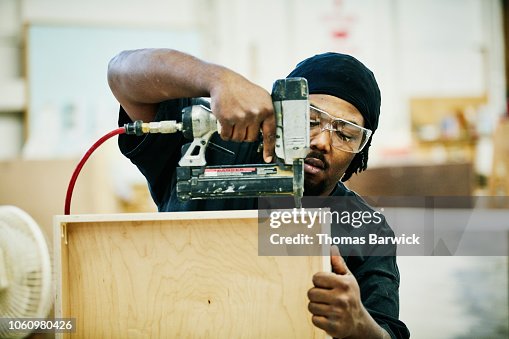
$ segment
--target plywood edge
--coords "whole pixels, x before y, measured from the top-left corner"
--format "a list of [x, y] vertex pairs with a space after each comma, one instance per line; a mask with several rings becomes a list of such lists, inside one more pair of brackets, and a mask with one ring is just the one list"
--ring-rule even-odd
[[[64, 297], [68, 295], [68, 249], [65, 243], [68, 240], [63, 236], [67, 234], [65, 228], [67, 223], [58, 221], [56, 217], [54, 217], [53, 224], [54, 225], [53, 232], [53, 264], [54, 274], [53, 272], [54, 280], [54, 308], [55, 318], [63, 318], [65, 314], [69, 314], [69, 309], [68, 300]], [[68, 337], [68, 334], [60, 333], [56, 333], [55, 336], [57, 339], [61, 338]]]
[[219, 219], [250, 219], [258, 217], [258, 210], [232, 210], [230, 211], [211, 211], [189, 212], [166, 212], [144, 213], [130, 213], [108, 214], [54, 215], [54, 225], [59, 228], [62, 223], [85, 222], [130, 221], [168, 220], [186, 220]]
[[[323, 252], [322, 253], [322, 271], [325, 272], [330, 272], [332, 269], [331, 265], [330, 248], [330, 247], [324, 244], [322, 247]], [[330, 220], [321, 224], [321, 233], [328, 234], [332, 234], [331, 224]], [[328, 251], [327, 252], [326, 248], [329, 247]], [[327, 336], [327, 338], [332, 338], [329, 336]]]

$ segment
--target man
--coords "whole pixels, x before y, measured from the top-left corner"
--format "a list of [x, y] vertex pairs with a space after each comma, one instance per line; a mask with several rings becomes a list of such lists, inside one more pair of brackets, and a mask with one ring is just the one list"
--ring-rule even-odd
[[[108, 79], [112, 92], [121, 104], [119, 124], [135, 121], [179, 120], [182, 108], [199, 102], [199, 97], [210, 97], [210, 108], [221, 124], [221, 136], [214, 135], [210, 141], [231, 151], [233, 156], [207, 149], [207, 165], [243, 164], [272, 161], [275, 142], [275, 122], [271, 95], [264, 89], [225, 67], [203, 61], [185, 53], [167, 49], [146, 49], [122, 52], [111, 60], [108, 71]], [[342, 184], [354, 173], [366, 169], [371, 135], [377, 128], [380, 106], [380, 93], [374, 76], [363, 64], [351, 56], [334, 53], [326, 53], [309, 58], [297, 65], [288, 77], [303, 77], [308, 80], [311, 106], [310, 151], [305, 160], [305, 194], [315, 196], [349, 196], [361, 200]], [[399, 302], [398, 295], [399, 275], [394, 256], [368, 257], [348, 257], [345, 263], [337, 247], [333, 247], [331, 261], [333, 272], [319, 272], [313, 276], [314, 287], [308, 291], [309, 305], [313, 324], [336, 338], [405, 338], [409, 336], [406, 326], [398, 320]], [[234, 199], [178, 201], [175, 194], [177, 164], [181, 156], [181, 147], [186, 142], [179, 133], [167, 135], [149, 135], [143, 138], [126, 135], [120, 136], [119, 145], [123, 153], [137, 166], [147, 179], [152, 196], [160, 211], [251, 209], [256, 208], [256, 199]], [[259, 150], [261, 130], [263, 139], [263, 160]]]

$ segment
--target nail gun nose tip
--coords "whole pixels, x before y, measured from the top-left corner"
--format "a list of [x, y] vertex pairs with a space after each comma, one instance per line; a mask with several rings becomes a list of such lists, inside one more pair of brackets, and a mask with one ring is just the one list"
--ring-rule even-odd
[[302, 207], [302, 203], [301, 199], [296, 197], [295, 200], [295, 206], [297, 209], [301, 209]]

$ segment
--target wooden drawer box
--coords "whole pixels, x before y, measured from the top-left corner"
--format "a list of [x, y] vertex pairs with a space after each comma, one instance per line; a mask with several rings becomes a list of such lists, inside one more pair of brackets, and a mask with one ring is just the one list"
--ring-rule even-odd
[[118, 338], [326, 338], [326, 333], [312, 326], [310, 314], [307, 309], [307, 291], [312, 285], [312, 275], [317, 272], [331, 269], [326, 264], [329, 259], [321, 256], [258, 256], [258, 220], [256, 211], [205, 212], [55, 216], [55, 265], [57, 280], [55, 317], [76, 318], [76, 333], [60, 335], [64, 337]]

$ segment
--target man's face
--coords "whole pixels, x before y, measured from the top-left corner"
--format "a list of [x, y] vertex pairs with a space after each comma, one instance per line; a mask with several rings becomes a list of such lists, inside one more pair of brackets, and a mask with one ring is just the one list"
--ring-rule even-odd
[[[305, 174], [304, 193], [312, 196], [329, 195], [348, 167], [355, 154], [340, 150], [331, 145], [331, 137], [329, 131], [324, 131], [310, 138], [310, 151], [305, 160], [304, 170]], [[321, 94], [310, 94], [310, 105], [326, 112], [333, 117], [343, 119], [354, 123], [360, 126], [364, 126], [364, 119], [360, 112], [349, 102], [333, 96]]]

